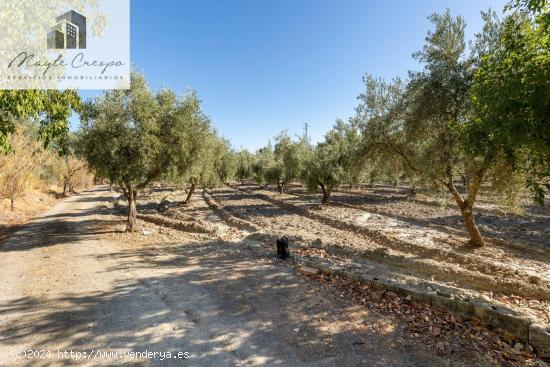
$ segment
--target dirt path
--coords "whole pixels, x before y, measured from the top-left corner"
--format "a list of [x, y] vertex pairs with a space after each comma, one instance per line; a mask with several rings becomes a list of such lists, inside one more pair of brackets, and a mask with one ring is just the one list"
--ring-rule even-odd
[[[223, 242], [205, 235], [183, 233], [149, 226], [150, 235], [119, 233], [123, 225], [120, 216], [113, 215], [106, 191], [97, 189], [67, 199], [0, 244], [0, 366], [118, 365], [264, 366], [487, 366], [496, 364], [473, 348], [466, 352], [442, 356], [415, 341], [395, 319], [350, 303], [333, 289], [300, 276], [290, 267], [259, 257], [236, 242]], [[36, 351], [33, 359], [17, 358], [17, 352]], [[168, 352], [175, 358], [162, 359], [161, 353]]]

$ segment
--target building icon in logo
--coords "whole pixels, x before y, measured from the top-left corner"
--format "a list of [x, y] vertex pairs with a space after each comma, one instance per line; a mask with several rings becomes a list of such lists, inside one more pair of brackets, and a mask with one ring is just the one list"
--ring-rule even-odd
[[47, 47], [50, 49], [86, 49], [86, 17], [72, 10], [61, 15], [56, 18], [57, 25], [51, 29], [47, 36]]

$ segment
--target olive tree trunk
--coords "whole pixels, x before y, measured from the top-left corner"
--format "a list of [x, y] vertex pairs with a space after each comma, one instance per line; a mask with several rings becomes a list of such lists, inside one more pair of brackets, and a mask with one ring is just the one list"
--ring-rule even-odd
[[136, 204], [137, 192], [132, 186], [133, 185], [127, 184], [124, 193], [127, 197], [128, 205], [128, 210], [127, 225], [126, 232], [133, 232], [136, 226], [137, 222], [137, 208]]
[[412, 184], [411, 188], [408, 195], [407, 196], [408, 198], [412, 198], [412, 199], [416, 198], [417, 195], [416, 184]]
[[281, 180], [282, 181], [277, 181], [277, 186], [279, 194], [283, 194], [284, 190], [285, 182]]
[[130, 196], [128, 199], [128, 217], [127, 228], [127, 232], [133, 232], [135, 228], [137, 221], [137, 212], [135, 196]]
[[462, 214], [465, 225], [470, 237], [469, 243], [474, 246], [479, 247], [483, 247], [485, 244], [480, 232], [477, 226], [471, 207], [466, 207], [461, 209]]
[[189, 190], [185, 200], [184, 203], [187, 204], [191, 201], [191, 198], [196, 188], [196, 183], [194, 182], [192, 182]]
[[477, 225], [473, 213], [474, 204], [485, 172], [484, 167], [474, 174], [474, 177], [469, 182], [468, 191], [468, 195], [466, 199], [463, 198], [458, 191], [451, 178], [445, 184], [455, 200], [461, 212], [465, 226], [470, 238], [469, 240], [469, 244], [476, 247], [483, 247], [485, 243]]
[[321, 202], [323, 205], [328, 204], [329, 198], [330, 200], [331, 190], [327, 188], [324, 184], [319, 182], [319, 186], [321, 187], [322, 193], [322, 200]]

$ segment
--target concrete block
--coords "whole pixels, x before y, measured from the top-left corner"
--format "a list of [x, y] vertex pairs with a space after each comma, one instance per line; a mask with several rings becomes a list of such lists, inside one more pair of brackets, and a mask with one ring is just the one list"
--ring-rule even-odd
[[403, 297], [409, 297], [413, 301], [426, 304], [461, 315], [467, 319], [475, 316], [485, 324], [500, 329], [505, 333], [524, 342], [528, 342], [535, 348], [542, 358], [550, 358], [550, 326], [532, 325], [534, 321], [531, 317], [525, 316], [505, 307], [487, 304], [479, 300], [464, 300], [452, 298], [447, 292], [426, 292], [411, 290], [397, 283], [366, 273], [345, 270], [340, 267], [306, 260], [302, 264], [321, 273], [351, 278], [373, 286], [377, 288], [391, 291]]
[[501, 329], [506, 333], [523, 341], [527, 341], [529, 336], [529, 326], [532, 322], [532, 319], [526, 316], [523, 316], [503, 307], [491, 305], [491, 306], [477, 302], [474, 306], [474, 315], [478, 317], [485, 324]]
[[550, 325], [544, 325], [534, 323], [529, 326], [529, 344], [536, 350], [537, 354], [540, 358], [550, 358]]
[[396, 288], [396, 293], [401, 296], [404, 297], [410, 296], [411, 301], [412, 301], [429, 305], [432, 305], [432, 294], [417, 291], [405, 288]]
[[302, 274], [312, 276], [318, 274], [319, 272], [319, 270], [318, 269], [306, 266], [302, 266], [297, 270]]
[[432, 302], [432, 306], [435, 307], [453, 312], [462, 316], [466, 318], [471, 318], [475, 313], [475, 307], [472, 303], [435, 294], [432, 294], [431, 297]]

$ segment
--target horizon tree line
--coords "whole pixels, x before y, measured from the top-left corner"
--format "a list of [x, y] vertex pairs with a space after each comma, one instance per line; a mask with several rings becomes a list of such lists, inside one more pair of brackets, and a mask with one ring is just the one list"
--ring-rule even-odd
[[[346, 121], [338, 120], [321, 142], [312, 145], [305, 137], [294, 139], [284, 130], [264, 147], [255, 152], [233, 150], [229, 141], [219, 136], [202, 110], [197, 94], [192, 91], [179, 95], [168, 89], [151, 91], [143, 75], [132, 72], [130, 89], [108, 91], [93, 100], [82, 102], [74, 91], [0, 91], [0, 147], [5, 153], [12, 149], [9, 138], [16, 132], [18, 118], [38, 122], [38, 134], [46, 144], [54, 145], [61, 156], [85, 159], [86, 165], [96, 176], [120, 188], [128, 203], [127, 231], [135, 230], [137, 211], [136, 201], [140, 192], [160, 181], [189, 191], [180, 205], [189, 203], [196, 188], [227, 183], [232, 180], [253, 180], [260, 185], [274, 185], [281, 194], [290, 182], [299, 181], [310, 191], [321, 192], [321, 204], [328, 204], [334, 190], [343, 184], [351, 186], [365, 179], [372, 184], [385, 178], [407, 182], [411, 188], [410, 196], [415, 197], [417, 187], [442, 188], [455, 201], [473, 246], [484, 246], [484, 240], [475, 222], [474, 209], [479, 192], [487, 187], [516, 204], [525, 186], [530, 189], [536, 202], [542, 205], [550, 187], [550, 58], [549, 5], [547, 0], [516, 0], [507, 5], [508, 12], [501, 19], [492, 9], [482, 13], [483, 29], [468, 45], [464, 35], [466, 24], [462, 16], [453, 16], [449, 10], [429, 17], [433, 27], [427, 33], [423, 48], [412, 55], [422, 69], [409, 72], [405, 81], [397, 77], [389, 82], [366, 73], [363, 79], [365, 89], [359, 96], [355, 114]], [[73, 139], [68, 139], [68, 118], [73, 111], [80, 113], [81, 125]]]

